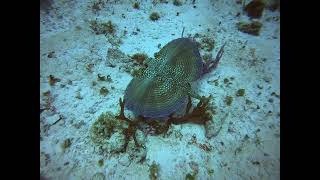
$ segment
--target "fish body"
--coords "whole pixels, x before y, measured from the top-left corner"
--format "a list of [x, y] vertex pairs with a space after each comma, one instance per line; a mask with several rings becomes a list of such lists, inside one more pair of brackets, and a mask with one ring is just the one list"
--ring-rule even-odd
[[208, 70], [201, 58], [197, 44], [192, 39], [186, 38], [179, 38], [174, 40], [173, 40], [164, 46], [159, 52], [156, 58], [148, 63], [148, 67], [141, 76], [134, 77], [128, 85], [125, 91], [124, 99], [126, 103], [125, 105], [127, 109], [131, 110], [134, 114], [149, 118], [157, 118], [166, 117], [180, 109], [186, 105], [189, 96], [191, 92], [191, 83], [199, 79], [203, 74], [203, 72]]

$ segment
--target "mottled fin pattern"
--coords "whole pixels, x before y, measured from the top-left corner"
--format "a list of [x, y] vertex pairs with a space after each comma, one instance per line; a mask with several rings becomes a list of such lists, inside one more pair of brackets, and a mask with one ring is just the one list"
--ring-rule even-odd
[[131, 110], [137, 115], [141, 115], [145, 117], [163, 117], [167, 116], [173, 112], [176, 111], [183, 105], [187, 102], [186, 96], [183, 95], [187, 94], [182, 89], [175, 86], [169, 82], [163, 81], [162, 83], [159, 79], [158, 83], [151, 81], [147, 83], [142, 82], [148, 80], [135, 79], [130, 82], [127, 88], [125, 95], [126, 107]]
[[203, 65], [199, 51], [195, 42], [188, 38], [180, 38], [170, 42], [159, 51], [157, 59], [152, 61], [142, 76], [133, 78], [127, 87], [124, 99], [126, 102], [126, 107], [137, 115], [153, 118], [158, 117], [165, 117], [175, 112], [186, 105], [191, 88], [190, 88], [189, 84], [201, 77], [203, 70]]

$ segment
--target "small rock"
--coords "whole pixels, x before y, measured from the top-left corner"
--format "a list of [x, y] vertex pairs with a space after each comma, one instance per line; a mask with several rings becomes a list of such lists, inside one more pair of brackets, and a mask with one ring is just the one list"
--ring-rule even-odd
[[69, 139], [65, 139], [61, 145], [60, 143], [60, 146], [63, 152], [68, 148], [70, 147], [72, 143], [71, 140], [72, 139], [67, 138]]
[[219, 116], [215, 116], [213, 120], [212, 121], [208, 121], [205, 125], [205, 136], [209, 139], [213, 137], [217, 136], [221, 129], [224, 122], [228, 115], [229, 114], [225, 114], [224, 117]]
[[128, 167], [131, 163], [130, 159], [128, 154], [125, 154], [125, 155], [121, 157], [118, 161], [120, 165]]
[[123, 146], [125, 142], [125, 138], [123, 134], [119, 132], [115, 132], [110, 138], [108, 141], [108, 143], [107, 148], [106, 146], [108, 152], [120, 152], [118, 151], [122, 150]]
[[136, 138], [138, 142], [140, 145], [144, 145], [146, 141], [146, 137], [144, 133], [142, 131], [138, 130], [136, 132]]
[[188, 163], [190, 164], [189, 165], [192, 170], [197, 173], [199, 170], [199, 166], [196, 162], [192, 161]]
[[50, 162], [50, 158], [49, 154], [47, 154], [43, 152], [41, 152], [40, 155], [40, 164], [41, 166], [45, 166]]
[[86, 112], [87, 113], [93, 114], [97, 111], [97, 107], [95, 103], [95, 105], [90, 107], [89, 108]]
[[94, 174], [92, 178], [90, 179], [93, 180], [105, 180], [106, 179], [104, 174], [99, 172], [99, 173]]
[[236, 96], [244, 96], [245, 94], [245, 89], [240, 89], [236, 92]]
[[236, 25], [239, 31], [249, 34], [257, 36], [260, 34], [261, 26], [262, 28], [262, 23], [258, 21], [246, 22], [241, 22], [243, 21], [239, 22]]
[[250, 18], [260, 18], [262, 16], [264, 8], [265, 8], [266, 4], [264, 1], [260, 0], [252, 0], [251, 2], [246, 5], [244, 9], [247, 13]]
[[273, 78], [269, 77], [265, 76], [264, 78], [263, 76], [263, 80], [268, 83], [270, 83], [272, 79]]
[[104, 160], [102, 159], [101, 158], [98, 162], [99, 167], [102, 167], [104, 164]]
[[128, 144], [131, 146], [127, 148], [127, 152], [129, 155], [130, 159], [136, 163], [143, 163], [145, 161], [147, 154], [147, 150], [144, 148], [144, 144], [139, 144], [143, 146], [143, 147], [136, 147], [133, 142]]
[[119, 49], [115, 49], [109, 48], [107, 51], [107, 66], [109, 66], [113, 67], [121, 65], [121, 64], [130, 62], [130, 57], [129, 57], [121, 51]]
[[82, 119], [80, 122], [74, 124], [73, 126], [78, 129], [84, 125], [85, 125], [85, 123]]
[[47, 118], [46, 119], [46, 123], [50, 125], [52, 125], [60, 119], [60, 115], [58, 114], [54, 114], [54, 115]]
[[50, 58], [56, 58], [55, 51], [52, 51], [48, 53], [47, 57]]

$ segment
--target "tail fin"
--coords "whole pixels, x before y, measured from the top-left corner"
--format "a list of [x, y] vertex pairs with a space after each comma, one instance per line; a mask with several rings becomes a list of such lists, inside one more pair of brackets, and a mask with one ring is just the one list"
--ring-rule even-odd
[[224, 52], [224, 48], [226, 44], [226, 41], [220, 49], [217, 55], [216, 56], [215, 60], [211, 60], [209, 61], [205, 64], [204, 65], [203, 73], [201, 74], [205, 74], [210, 72], [216, 68], [217, 68], [219, 62]]
[[226, 41], [220, 49], [217, 55], [216, 56], [216, 57], [213, 63], [209, 68], [210, 71], [216, 68], [224, 52], [224, 48], [226, 44]]

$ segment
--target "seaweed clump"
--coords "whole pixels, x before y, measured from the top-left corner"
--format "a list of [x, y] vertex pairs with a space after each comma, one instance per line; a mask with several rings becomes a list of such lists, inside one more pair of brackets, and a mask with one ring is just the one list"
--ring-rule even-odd
[[159, 19], [160, 17], [159, 13], [155, 12], [151, 13], [152, 14], [148, 17], [153, 21], [155, 21]]
[[174, 0], [173, 3], [175, 6], [181, 6], [182, 5], [182, 1], [180, 0]]
[[48, 53], [47, 57], [50, 58], [56, 58], [55, 51], [52, 51]]
[[[160, 121], [153, 119], [147, 119], [141, 116], [136, 117], [135, 119], [131, 120], [125, 116], [124, 111], [125, 103], [120, 97], [119, 101], [120, 107], [120, 112], [118, 116], [115, 116], [110, 113], [105, 113], [99, 116], [96, 122], [94, 122], [91, 128], [90, 132], [90, 136], [93, 142], [98, 145], [99, 149], [103, 151], [107, 150], [108, 153], [121, 153], [126, 152], [129, 142], [133, 138], [135, 147], [139, 149], [139, 153], [141, 149], [145, 149], [144, 145], [139, 143], [136, 134], [138, 129], [145, 133], [145, 135], [151, 134], [152, 135], [166, 134], [171, 124], [193, 123], [202, 125], [206, 125], [207, 122], [212, 119], [212, 114], [214, 114], [208, 106], [209, 102], [211, 96], [207, 97], [201, 97], [199, 102], [196, 107], [191, 110], [192, 103], [189, 95], [189, 101], [184, 115], [180, 117], [173, 117], [173, 114], [170, 115], [168, 120], [164, 121]], [[157, 179], [157, 175], [155, 173], [151, 173], [153, 178]], [[201, 144], [200, 146], [205, 150], [208, 150], [208, 148]], [[116, 143], [112, 143], [111, 144], [112, 140], [118, 141]], [[143, 161], [144, 157], [143, 155], [140, 161]], [[151, 167], [155, 170], [155, 165]], [[152, 170], [152, 172], [157, 172], [154, 170]]]
[[177, 124], [181, 124], [189, 122], [192, 123], [196, 124], [200, 124], [204, 125], [209, 121], [212, 119], [212, 112], [213, 111], [209, 110], [209, 102], [211, 98], [211, 96], [207, 97], [202, 96], [199, 102], [195, 108], [194, 108], [190, 114], [189, 111], [190, 111], [192, 104], [191, 98], [189, 95], [188, 99], [188, 103], [186, 109], [186, 113], [184, 116], [180, 117], [173, 117], [173, 114], [170, 115], [168, 120], [170, 123]]
[[114, 118], [114, 117], [111, 113], [107, 112], [100, 115], [96, 121], [93, 124], [90, 130], [90, 135], [91, 139], [94, 143], [102, 145], [106, 139], [109, 139], [114, 132], [115, 132], [117, 128], [121, 127], [121, 122]]
[[152, 3], [154, 6], [159, 3], [166, 3], [167, 5], [168, 1], [169, 0], [152, 0]]
[[123, 129], [122, 133], [124, 134], [125, 138], [125, 142], [121, 151], [120, 149], [120, 152], [125, 152], [127, 148], [129, 142], [132, 136], [134, 140], [134, 142], [136, 147], [141, 147], [137, 140], [135, 133], [136, 133], [138, 126], [139, 123], [142, 118], [138, 118], [135, 122], [134, 120], [132, 121], [129, 119], [125, 117], [124, 112], [124, 103], [125, 103], [120, 97], [119, 101], [120, 107], [121, 108], [119, 116], [116, 116], [115, 118], [128, 123], [128, 128], [124, 129]]
[[106, 87], [102, 87], [100, 90], [100, 95], [106, 96], [109, 92], [109, 91]]
[[193, 174], [188, 173], [185, 178], [185, 180], [196, 180], [196, 173], [191, 173]]
[[92, 68], [94, 67], [94, 64], [90, 63], [91, 64], [86, 64], [85, 69], [86, 67], [87, 72], [92, 73], [93, 72]]
[[154, 119], [150, 120], [150, 119], [146, 120], [145, 118], [140, 116], [133, 120], [128, 119], [124, 114], [124, 109], [125, 101], [120, 98], [119, 102], [121, 110], [119, 115], [115, 117], [115, 118], [128, 123], [128, 128], [122, 130], [125, 137], [125, 142], [123, 148], [120, 152], [125, 152], [128, 144], [132, 136], [136, 147], [142, 147], [137, 141], [135, 134], [138, 128], [142, 130], [141, 124], [145, 124], [149, 126], [150, 130], [152, 130], [147, 133], [153, 132], [154, 135], [157, 135], [166, 133], [171, 125], [172, 124], [194, 123], [195, 124], [205, 125], [209, 121], [212, 119], [212, 111], [209, 110], [209, 101], [212, 96], [206, 97], [202, 97], [196, 107], [190, 112], [192, 104], [190, 95], [189, 97], [186, 110], [186, 114], [180, 117], [173, 117], [174, 113], [169, 116], [169, 119], [162, 123]]
[[132, 57], [131, 55], [131, 59], [135, 60], [137, 63], [142, 64], [143, 64], [143, 62], [149, 57], [144, 53], [138, 53], [134, 54]]
[[114, 47], [114, 46], [116, 47], [120, 46], [123, 42], [121, 38], [122, 38], [126, 35], [126, 31], [120, 36], [118, 36], [116, 35], [117, 29], [115, 24], [111, 21], [110, 20], [106, 22], [99, 22], [96, 20], [91, 20], [90, 22], [89, 20], [89, 25], [92, 30], [96, 35], [100, 35], [102, 34], [106, 36], [108, 42]]
[[97, 80], [100, 81], [112, 82], [111, 76], [109, 75], [107, 75], [107, 77], [100, 74], [96, 75], [98, 76]]
[[93, 3], [91, 7], [92, 11], [95, 13], [96, 13], [102, 9], [103, 7], [104, 9], [105, 3], [103, 0], [99, 0], [94, 2]]
[[104, 174], [100, 172], [97, 173], [96, 173], [92, 176], [91, 180], [105, 180], [106, 179]]
[[150, 180], [157, 180], [159, 175], [159, 165], [155, 163], [155, 162], [154, 160], [152, 164], [149, 168], [150, 175], [149, 173]]
[[134, 2], [133, 4], [133, 8], [136, 9], [140, 9], [140, 5], [139, 2]]
[[265, 0], [252, 0], [251, 2], [246, 5], [244, 9], [247, 13], [249, 17], [254, 18], [260, 18], [262, 15], [264, 9], [266, 5], [264, 1]]
[[259, 35], [261, 27], [262, 27], [262, 23], [258, 21], [254, 21], [250, 23], [242, 22], [237, 23], [237, 27], [239, 31], [249, 34], [257, 36]]
[[244, 96], [245, 94], [245, 89], [240, 89], [236, 92], [236, 96]]
[[215, 41], [213, 39], [206, 37], [205, 37], [200, 41], [202, 41], [201, 45], [201, 49], [204, 49], [209, 52], [213, 50], [214, 49]]
[[233, 101], [233, 97], [231, 96], [226, 96], [224, 101], [226, 104], [226, 105], [230, 106], [231, 105]]
[[116, 32], [116, 28], [115, 26], [110, 20], [105, 23], [100, 23], [95, 20], [91, 21], [90, 22], [90, 27], [94, 32], [97, 35], [103, 34], [105, 35], [110, 34], [114, 35]]
[[61, 147], [63, 151], [63, 152], [68, 148], [71, 146], [71, 141], [68, 137], [68, 139], [64, 140], [62, 144], [61, 143]]
[[57, 78], [52, 75], [49, 75], [48, 77], [49, 85], [52, 86], [56, 84], [56, 82], [60, 82], [62, 80], [58, 78]]
[[98, 162], [99, 167], [102, 167], [104, 164], [103, 158], [102, 160], [101, 158]]
[[274, 11], [280, 8], [280, 0], [270, 0], [270, 2], [266, 5], [269, 10]]

